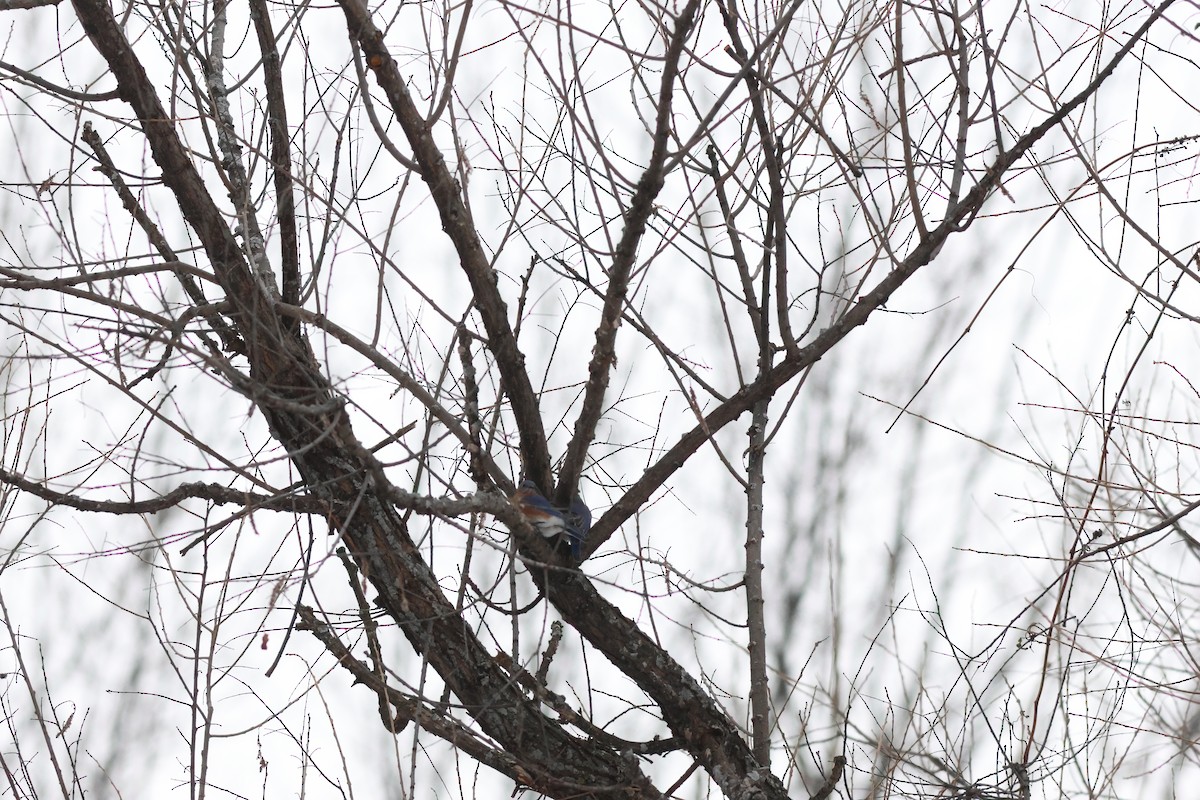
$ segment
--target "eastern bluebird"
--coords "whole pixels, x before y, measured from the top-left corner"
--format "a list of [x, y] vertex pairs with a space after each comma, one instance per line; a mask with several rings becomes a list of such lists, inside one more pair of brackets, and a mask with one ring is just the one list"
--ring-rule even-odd
[[591, 514], [589, 509], [577, 493], [566, 511], [551, 504], [540, 492], [533, 481], [527, 479], [522, 482], [511, 499], [518, 507], [526, 519], [547, 539], [555, 539], [561, 543], [563, 536], [575, 561], [581, 560], [583, 543], [591, 525]]

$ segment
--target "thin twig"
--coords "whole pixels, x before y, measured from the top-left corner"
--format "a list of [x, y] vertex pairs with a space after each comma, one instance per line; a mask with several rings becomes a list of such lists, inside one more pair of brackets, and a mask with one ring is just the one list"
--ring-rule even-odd
[[[99, 93], [84, 92], [59, 86], [31, 72], [27, 71], [0, 60], [0, 69], [11, 73], [26, 81], [55, 95], [68, 99], [83, 102], [101, 102], [118, 99], [121, 93], [116, 89]], [[18, 8], [31, 8], [49, 5], [57, 5], [62, 0], [0, 0], [0, 10], [14, 10]]]
[[[81, 137], [92, 150], [98, 162], [97, 169], [109, 179], [126, 209], [146, 235], [150, 243], [168, 263], [182, 263], [174, 250], [156, 224], [141, 206], [116, 167], [101, 138], [89, 121], [85, 121]], [[201, 287], [193, 279], [188, 268], [182, 267], [176, 270], [176, 276], [191, 300], [199, 309], [209, 305]], [[228, 352], [244, 352], [244, 345], [234, 331], [218, 316], [212, 316], [211, 323]], [[217, 348], [206, 342], [214, 353]]]

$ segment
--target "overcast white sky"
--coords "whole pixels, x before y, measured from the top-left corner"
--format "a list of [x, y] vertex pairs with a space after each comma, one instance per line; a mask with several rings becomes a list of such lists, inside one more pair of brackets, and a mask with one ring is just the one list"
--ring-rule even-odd
[[[1025, 645], [1054, 598], [1024, 611], [1052, 582], [1072, 540], [1058, 501], [1073, 507], [1098, 466], [1102, 431], [1093, 415], [1116, 405], [1132, 424], [1118, 428], [1106, 478], [1132, 483], [1128, 461], [1188, 502], [1196, 495], [1193, 422], [1200, 376], [1196, 329], [1190, 320], [1163, 319], [1143, 352], [1156, 312], [1102, 261], [1098, 241], [1134, 282], [1152, 274], [1160, 257], [1087, 189], [1063, 212], [1052, 204], [1088, 179], [1057, 134], [1035, 151], [1047, 170], [1016, 169], [974, 225], [813, 370], [791, 405], [794, 383], [772, 405], [772, 421], [788, 413], [768, 453], [766, 559], [768, 629], [781, 732], [772, 767], [786, 774], [790, 747], [805, 769], [838, 753], [836, 724], [848, 710], [856, 738], [881, 728], [903, 741], [945, 703], [946, 750], [981, 778], [1017, 756], [1037, 689], [1042, 651]], [[213, 690], [217, 719], [209, 766], [213, 796], [383, 797], [499, 797], [513, 787], [427, 735], [386, 736], [368, 691], [353, 686], [307, 634], [293, 631], [277, 672], [264, 676], [283, 644], [308, 531], [264, 512], [215, 540], [206, 565], [200, 548], [181, 555], [186, 533], [222, 517], [175, 511], [144, 519], [71, 513], [13, 497], [0, 545], [13, 554], [0, 583], [8, 619], [41, 694], [38, 702], [84, 736], [74, 761], [92, 797], [169, 797], [187, 793], [189, 706], [193, 647], [230, 669]], [[359, 110], [350, 116], [341, 182], [329, 191], [332, 149], [354, 83], [341, 12], [334, 5], [305, 11], [305, 50], [284, 24], [293, 128], [307, 127], [304, 264], [326, 245], [313, 309], [366, 339], [372, 339], [433, 387], [457, 320], [470, 296], [422, 186], [408, 187]], [[1182, 664], [1157, 661], [1145, 639], [1188, 640], [1198, 559], [1172, 536], [1129, 573], [1118, 560], [1082, 569], [1072, 601], [1076, 650], [1055, 649], [1054, 679], [1084, 672], [1096, 704], [1073, 706], [1037, 768], [1056, 775], [1036, 788], [1046, 798], [1090, 784], [1115, 797], [1188, 786], [1197, 775], [1169, 737], [1132, 732], [1183, 725], [1195, 679]], [[93, 342], [98, 362], [116, 337], [57, 295], [4, 290], [0, 306], [11, 362], [4, 463], [97, 498], [148, 497], [187, 480], [222, 480], [219, 461], [157, 424], [97, 373], [68, 362], [25, 361], [26, 348], [49, 349], [14, 326], [15, 319], [52, 341]], [[741, 578], [745, 499], [711, 448], [703, 451], [583, 567], [610, 599], [655, 635], [744, 723], [746, 655], [743, 594], [690, 590], [678, 576], [726, 587]], [[129, 172], [157, 173], [140, 137], [120, 128], [128, 106], [111, 100], [81, 114], [12, 80], [0, 83], [5, 119], [0, 265], [31, 271], [149, 251], [102, 178], [71, 147], [85, 118], [101, 128]], [[1122, 66], [1075, 129], [1104, 173], [1140, 225], [1186, 262], [1196, 247], [1196, 143], [1150, 149], [1149, 143], [1198, 134], [1195, 8], [1182, 5], [1139, 55]], [[525, 21], [541, 58], [553, 64], [549, 25], [517, 7], [479, 3], [463, 49], [455, 100], [474, 216], [491, 248], [506, 234], [505, 184], [490, 146], [506, 134], [541, 137], [558, 119], [509, 15]], [[695, 419], [650, 346], [624, 327], [610, 399], [581, 487], [596, 516]], [[535, 271], [521, 339], [556, 458], [562, 455], [576, 412], [600, 302], [544, 265]], [[708, 380], [731, 392], [737, 384], [720, 308], [691, 248], [678, 247], [647, 261], [633, 306]], [[138, 391], [221, 452], [249, 462], [268, 439], [261, 416], [212, 377], [179, 366]], [[73, 87], [105, 92], [114, 85], [85, 42], [48, 57], [83, 35], [69, 6], [10, 13], [4, 60]], [[629, 707], [637, 693], [569, 630], [550, 684], [619, 735], [637, 739], [664, 732]], [[601, 45], [585, 66], [597, 134], [634, 179], [648, 149], [626, 64]], [[795, 199], [794, 264], [823, 263], [865, 237], [861, 209], [844, 189], [815, 177]], [[420, 409], [344, 347], [319, 339], [318, 356], [354, 404], [356, 432], [369, 444], [420, 418]], [[1034, 8], [1040, 31], [1018, 22], [1006, 59], [1029, 74], [1093, 30], [1093, 4], [1055, 3]], [[496, 263], [512, 309], [530, 252], [555, 253], [564, 237], [521, 211], [522, 230]], [[873, 41], [838, 76], [843, 95], [886, 109], [894, 83], [875, 78], [889, 61]], [[319, 533], [306, 598], [336, 614], [353, 607], [331, 540]], [[1118, 536], [1158, 519], [1129, 513], [1134, 494], [1103, 491], [1090, 526]], [[408, 5], [387, 41], [421, 93], [423, 40]], [[4, 707], [17, 731], [31, 728], [11, 641], [0, 653]], [[465, 535], [439, 522], [426, 531], [439, 573], [453, 577]], [[1089, 80], [1092, 50], [1084, 48], [1048, 70], [1048, 83], [1069, 95]], [[521, 658], [535, 660], [555, 612], [543, 604], [520, 620]], [[1120, 763], [1113, 784], [1057, 768], [1076, 746], [1100, 764]], [[181, 251], [194, 244], [163, 194], [146, 189], [159, 223]], [[257, 53], [238, 8], [229, 31], [232, 72], [249, 67]], [[404, 681], [421, 672], [403, 637], [388, 630], [388, 663]], [[1051, 109], [1019, 100], [1005, 103], [1005, 124], [1022, 133]], [[669, 179], [659, 221], [689, 210], [690, 184]], [[1176, 682], [1174, 706], [1124, 673], [1135, 667]], [[743, 465], [747, 417], [716, 437], [726, 457]], [[183, 297], [167, 280], [119, 295], [136, 304]], [[695, 52], [720, 52], [720, 16], [708, 7]], [[121, 441], [122, 462], [155, 479], [136, 484], [97, 457]], [[837, 138], [870, 127], [861, 109], [846, 124], [831, 105], [823, 117]], [[691, 762], [674, 756], [645, 767], [665, 789]], [[245, 89], [235, 99], [248, 133], [260, 129], [260, 99]], [[386, 451], [410, 482], [419, 433]], [[390, 271], [383, 300], [375, 248], [384, 249], [426, 299]], [[609, 6], [573, 6], [578, 28], [607, 24]], [[481, 548], [473, 576], [493, 581], [502, 553]], [[1178, 590], [1149, 612], [1124, 593], [1140, 585], [1148, 593]], [[15, 412], [53, 396], [32, 418], [46, 430], [19, 431]], [[798, 30], [809, 36], [833, 4], [811, 3]], [[148, 33], [135, 46], [154, 72], [166, 65]], [[565, 193], [586, 227], [601, 200]], [[322, 240], [327, 192], [341, 206], [334, 235]], [[203, 584], [206, 627], [199, 640], [189, 610]], [[691, 90], [722, 90], [722, 76], [696, 70]], [[1173, 297], [1176, 308], [1195, 310], [1197, 291], [1189, 282]], [[502, 618], [484, 632], [502, 647], [515, 635]], [[643, 23], [643, 8], [620, 7], [631, 37]], [[708, 797], [709, 782], [699, 773], [679, 794]], [[138, 6], [128, 28], [139, 32], [158, 6]], [[916, 72], [937, 92], [940, 58]], [[1135, 25], [1117, 23], [1101, 64]], [[994, 154], [980, 131], [975, 177]], [[161, 72], [161, 97], [189, 95]], [[890, 704], [912, 705], [917, 723], [894, 718]], [[856, 796], [865, 796], [867, 760], [858, 761]], [[928, 377], [908, 416], [888, 426]], [[35, 193], [47, 175], [70, 184]], [[220, 628], [210, 625], [216, 603], [226, 604]], [[865, 177], [891, 202], [885, 178]], [[315, 65], [303, 92], [305, 52]], [[286, 484], [278, 461], [263, 471]], [[1008, 11], [986, 3], [999, 26]], [[822, 80], [810, 64], [803, 85]]]

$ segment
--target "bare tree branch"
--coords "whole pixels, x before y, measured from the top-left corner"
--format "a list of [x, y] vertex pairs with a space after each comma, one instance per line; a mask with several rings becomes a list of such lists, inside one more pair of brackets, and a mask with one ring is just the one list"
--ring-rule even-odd
[[498, 290], [498, 277], [485, 254], [462, 196], [462, 189], [448, 168], [427, 124], [418, 111], [379, 30], [362, 0], [338, 0], [345, 14], [351, 38], [359, 43], [413, 150], [414, 156], [439, 212], [444, 230], [454, 245], [474, 295], [474, 303], [488, 332], [488, 345], [495, 357], [520, 430], [522, 461], [525, 472], [541, 485], [550, 486], [550, 459], [537, 399], [525, 368], [525, 359], [518, 346], [507, 316], [507, 307]]
[[292, 513], [328, 514], [333, 510], [326, 501], [311, 497], [285, 494], [270, 496], [235, 489], [217, 484], [193, 483], [181, 484], [165, 494], [151, 499], [134, 501], [96, 500], [54, 490], [41, 483], [0, 467], [0, 483], [16, 487], [51, 503], [91, 512], [123, 515], [160, 513], [190, 499], [199, 499], [218, 505], [236, 504], [253, 509], [257, 508]]
[[950, 236], [967, 228], [1010, 168], [1030, 151], [1035, 144], [1093, 95], [1175, 0], [1164, 0], [1139, 26], [1087, 86], [1023, 136], [1008, 150], [998, 156], [982, 177], [941, 222], [919, 241], [906, 258], [898, 264], [873, 288], [862, 295], [831, 325], [819, 333], [810, 344], [784, 358], [767, 373], [743, 388], [706, 415], [704, 421], [682, 437], [628, 489], [594, 525], [585, 547], [585, 557], [596, 551], [711, 435], [739, 417], [761, 398], [768, 396], [820, 359], [882, 306], [898, 288], [935, 257]]
[[654, 201], [664, 184], [668, 142], [671, 134], [672, 98], [685, 43], [691, 31], [700, 4], [699, 0], [689, 0], [677, 17], [666, 55], [658, 94], [656, 123], [649, 163], [639, 179], [628, 209], [624, 213], [624, 228], [608, 273], [608, 283], [593, 346], [584, 398], [564, 460], [556, 492], [557, 504], [566, 508], [576, 492], [578, 478], [604, 408], [604, 400], [612, 367], [616, 360], [615, 340], [627, 299], [628, 286], [639, 246], [654, 206]]

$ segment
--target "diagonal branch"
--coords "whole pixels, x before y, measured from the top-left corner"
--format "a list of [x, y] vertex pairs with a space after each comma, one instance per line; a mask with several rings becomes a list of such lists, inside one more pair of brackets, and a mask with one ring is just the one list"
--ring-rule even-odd
[[488, 345], [495, 358], [519, 430], [522, 461], [526, 474], [543, 486], [550, 485], [550, 459], [538, 402], [508, 317], [507, 307], [498, 289], [498, 277], [484, 251], [469, 211], [462, 196], [462, 189], [448, 167], [429, 126], [420, 114], [372, 16], [363, 0], [338, 0], [347, 20], [350, 35], [360, 46], [413, 150], [414, 158], [440, 215], [443, 229], [455, 247], [462, 268], [472, 288], [475, 304], [488, 335]]
[[932, 261], [953, 233], [966, 230], [1008, 170], [1051, 130], [1093, 95], [1175, 0], [1163, 0], [1086, 87], [1017, 141], [1012, 148], [1001, 153], [969, 192], [948, 211], [948, 216], [917, 243], [909, 255], [807, 346], [785, 356], [781, 362], [712, 410], [698, 425], [684, 435], [653, 465], [593, 525], [586, 540], [583, 557], [589, 557], [628, 519], [716, 432], [752, 408], [759, 399], [769, 396], [801, 372], [814, 364], [853, 331], [864, 324], [875, 310], [883, 306], [893, 293], [918, 271]]
[[588, 380], [580, 412], [560, 471], [556, 497], [557, 504], [566, 508], [575, 494], [579, 475], [603, 411], [603, 404], [611, 369], [615, 363], [615, 342], [627, 298], [629, 283], [637, 252], [656, 199], [665, 182], [668, 143], [672, 127], [671, 111], [675, 84], [679, 76], [679, 64], [687, 38], [694, 24], [701, 0], [689, 0], [677, 18], [665, 58], [659, 92], [657, 117], [649, 163], [638, 182], [629, 208], [625, 213], [624, 229], [609, 270], [608, 283], [588, 370]]
[[737, 726], [704, 689], [675, 659], [652, 640], [631, 620], [599, 594], [588, 578], [577, 570], [530, 570], [530, 574], [564, 619], [654, 700], [676, 739], [703, 766], [726, 797], [736, 800], [785, 800], [788, 794], [781, 782], [754, 757]]
[[[100, 102], [119, 98], [119, 91], [111, 90], [103, 92], [89, 92], [79, 91], [59, 86], [33, 73], [0, 60], [0, 70], [12, 73], [20, 79], [60, 97], [66, 99], [87, 102]], [[62, 0], [52, 0], [45, 2], [34, 0], [33, 4], [26, 7], [35, 7], [41, 5], [55, 5]], [[12, 3], [6, 6], [6, 2], [0, 1], [0, 10], [14, 9], [21, 6]]]
[[462, 426], [461, 421], [453, 414], [418, 380], [370, 345], [322, 315], [297, 306], [279, 304], [276, 309], [282, 316], [296, 320], [320, 329], [358, 353], [395, 380], [399, 386], [417, 400], [463, 444], [465, 450], [470, 453], [493, 483], [505, 493], [511, 493], [514, 487], [512, 481], [491, 456], [476, 444], [471, 432]]

